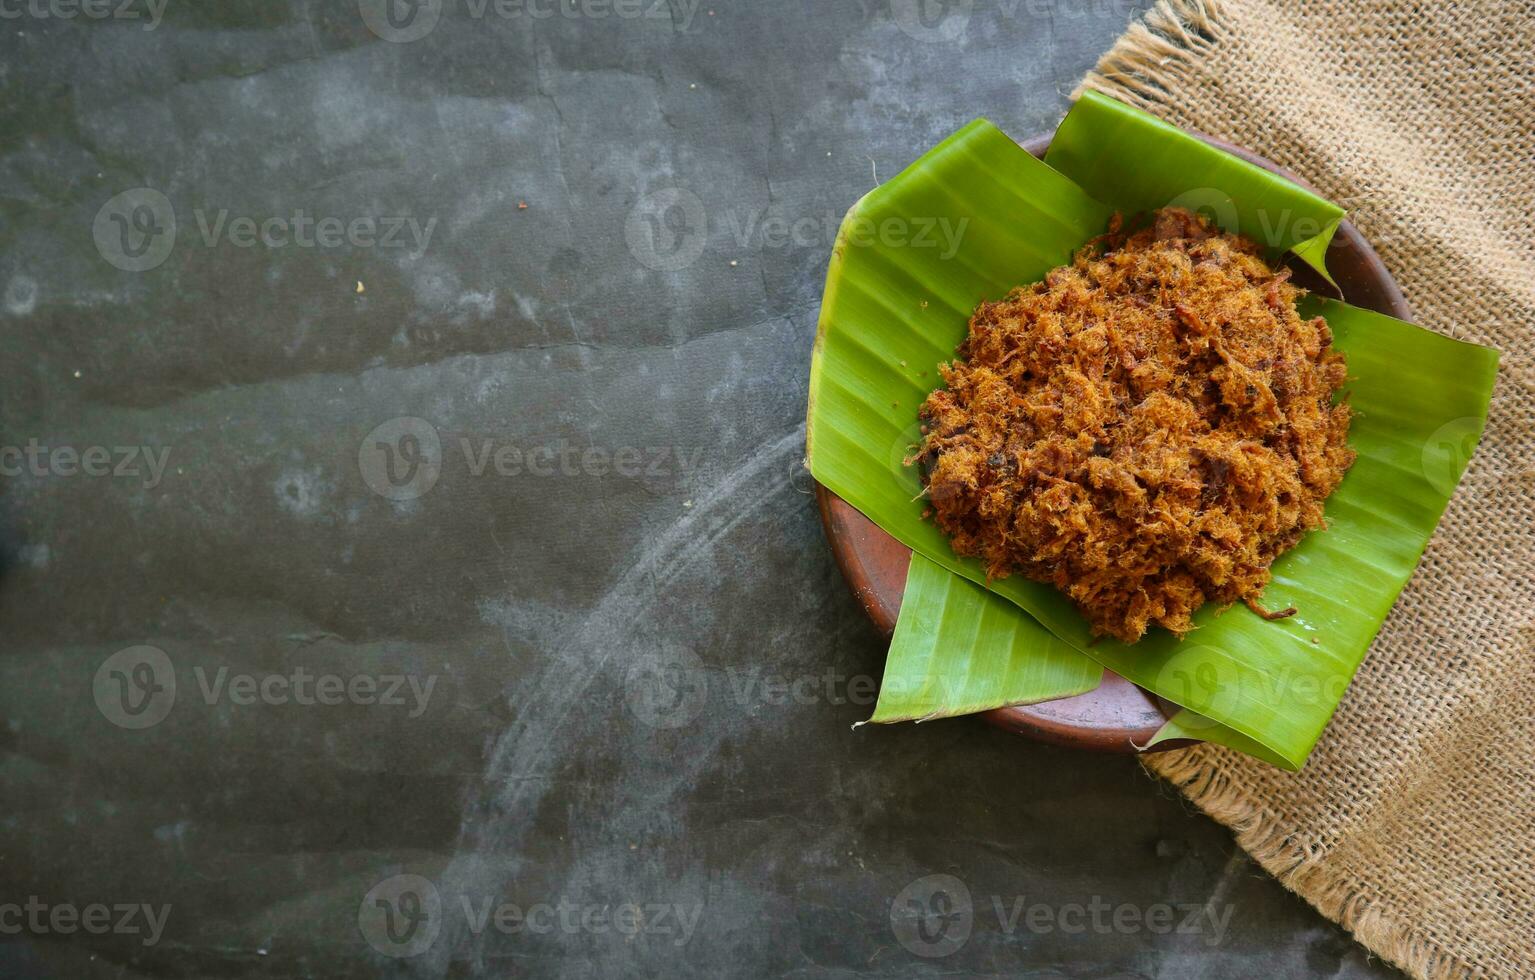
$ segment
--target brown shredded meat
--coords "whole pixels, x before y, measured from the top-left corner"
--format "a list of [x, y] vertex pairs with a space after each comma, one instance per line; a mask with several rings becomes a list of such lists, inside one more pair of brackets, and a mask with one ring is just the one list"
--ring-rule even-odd
[[1204, 602], [1257, 604], [1274, 559], [1323, 522], [1323, 505], [1355, 458], [1346, 441], [1351, 411], [1333, 398], [1347, 372], [1324, 319], [1302, 320], [1294, 307], [1302, 291], [1265, 263], [1257, 246], [1181, 209], [1165, 209], [1140, 231], [1123, 232], [1117, 216], [1107, 233], [1038, 283], [977, 307], [955, 363], [940, 368], [947, 387], [930, 393], [921, 409], [924, 437], [912, 461], [922, 463], [933, 519], [949, 536], [956, 554], [981, 556], [992, 579], [1016, 573], [1057, 586], [1074, 600], [1098, 634], [1135, 643], [1152, 623], [1181, 636], [1192, 628], [1191, 616]]

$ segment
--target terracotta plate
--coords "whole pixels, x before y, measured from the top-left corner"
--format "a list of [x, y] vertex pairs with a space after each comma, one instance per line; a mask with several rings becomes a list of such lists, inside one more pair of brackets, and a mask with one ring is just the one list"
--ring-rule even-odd
[[[1101, 687], [1087, 694], [1034, 705], [996, 709], [983, 716], [994, 725], [1054, 744], [1108, 752], [1131, 753], [1148, 741], [1177, 708], [1107, 670]], [[816, 492], [823, 524], [840, 569], [876, 627], [888, 636], [893, 633], [904, 590], [910, 551], [841, 499], [817, 483]], [[1327, 254], [1327, 264], [1345, 299], [1355, 305], [1410, 321], [1412, 311], [1376, 253], [1350, 222], [1343, 221]], [[1304, 181], [1260, 156], [1207, 136], [1206, 141], [1303, 185]], [[1334, 292], [1305, 267], [1297, 267], [1295, 281], [1322, 294]], [[1037, 157], [1042, 157], [1051, 137], [1047, 134], [1028, 139], [1023, 146]], [[1187, 743], [1164, 743], [1158, 750]]]

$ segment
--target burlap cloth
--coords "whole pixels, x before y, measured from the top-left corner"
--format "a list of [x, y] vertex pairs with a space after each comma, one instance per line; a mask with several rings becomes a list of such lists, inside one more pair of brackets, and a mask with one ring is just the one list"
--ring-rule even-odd
[[1424, 327], [1498, 348], [1503, 356], [1486, 434], [1427, 551], [1305, 770], [1290, 775], [1231, 751], [1208, 746], [1148, 758], [1148, 766], [1229, 828], [1259, 863], [1376, 953], [1418, 977], [1535, 978], [1535, 243], [1535, 2], [1409, 3], [1393, 1], [1163, 0], [1122, 38], [1082, 83], [1190, 128], [1251, 148], [1300, 174], [1341, 205], [1380, 252]]

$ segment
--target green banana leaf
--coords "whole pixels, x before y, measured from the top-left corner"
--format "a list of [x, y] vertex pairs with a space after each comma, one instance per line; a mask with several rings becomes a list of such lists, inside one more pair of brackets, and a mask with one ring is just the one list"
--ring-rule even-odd
[[1250, 164], [1156, 118], [1099, 93], [1085, 92], [1056, 130], [1044, 161], [1094, 197], [1128, 214], [1176, 205], [1205, 213], [1227, 231], [1238, 232], [1278, 253], [1290, 251], [1332, 281], [1324, 263], [1326, 249], [1343, 217], [1343, 209], [1292, 182]]
[[1005, 705], [1030, 704], [1080, 694], [1098, 687], [1103, 668], [1045, 630], [1010, 603], [913, 552], [900, 613], [872, 722], [920, 721], [973, 713]]
[[1283, 769], [1292, 770], [1296, 767], [1283, 757], [1275, 754], [1262, 744], [1197, 713], [1185, 708], [1176, 713], [1173, 718], [1169, 719], [1147, 744], [1140, 748], [1147, 749], [1162, 742], [1178, 739], [1189, 739], [1217, 743], [1253, 756]]
[[[1328, 505], [1329, 531], [1311, 535], [1277, 563], [1266, 600], [1273, 607], [1297, 605], [1300, 615], [1271, 624], [1239, 606], [1220, 615], [1208, 608], [1195, 617], [1198, 630], [1182, 643], [1157, 630], [1131, 648], [1110, 640], [1090, 645], [1089, 627], [1068, 600], [1053, 588], [1015, 576], [988, 584], [978, 561], [955, 557], [942, 533], [922, 518], [918, 474], [901, 462], [919, 437], [916, 407], [937, 382], [936, 363], [951, 358], [976, 303], [1038, 278], [1103, 229], [1112, 208], [1148, 208], [1167, 203], [1148, 194], [1213, 190], [1207, 200], [1233, 202], [1238, 218], [1276, 227], [1280, 212], [1295, 236], [1316, 226], [1325, 233], [1285, 243], [1321, 253], [1340, 213], [1335, 206], [1265, 171], [1215, 151], [1146, 115], [1095, 95], [1080, 100], [1061, 127], [1069, 142], [1054, 162], [1110, 199], [1098, 202], [1064, 174], [1034, 159], [989, 123], [974, 122], [853, 206], [834, 245], [811, 370], [807, 454], [814, 477], [919, 554], [1016, 605], [1011, 628], [1020, 638], [1031, 624], [1042, 649], [1049, 635], [1212, 722], [1211, 738], [1246, 739], [1290, 769], [1302, 765], [1428, 539], [1470, 453], [1425, 469], [1433, 441], [1452, 429], [1461, 446], [1474, 443], [1485, 417], [1497, 355], [1346, 304], [1316, 301], [1350, 360], [1358, 463]], [[914, 235], [871, 235], [869, 231], [933, 225], [963, 230], [957, 249], [922, 248]], [[1125, 171], [1117, 182], [1107, 167]], [[943, 656], [965, 656], [945, 646]]]

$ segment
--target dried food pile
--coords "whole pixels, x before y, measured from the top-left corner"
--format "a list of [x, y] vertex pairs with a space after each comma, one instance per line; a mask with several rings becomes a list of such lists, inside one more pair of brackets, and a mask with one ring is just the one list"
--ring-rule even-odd
[[1114, 226], [1043, 281], [976, 308], [957, 361], [941, 369], [947, 388], [932, 392], [921, 408], [924, 438], [912, 461], [922, 463], [933, 520], [949, 535], [956, 554], [981, 556], [992, 579], [1015, 573], [1054, 585], [1073, 599], [1099, 634], [1134, 643], [1152, 623], [1181, 635], [1192, 628], [1191, 616], [1204, 602], [1257, 604], [1274, 559], [1323, 522], [1323, 505], [1355, 458], [1346, 441], [1351, 412], [1333, 396], [1346, 377], [1346, 363], [1323, 319], [1302, 320], [1294, 306], [1302, 291], [1265, 263], [1257, 246], [1182, 209], [1164, 209], [1133, 234]]

